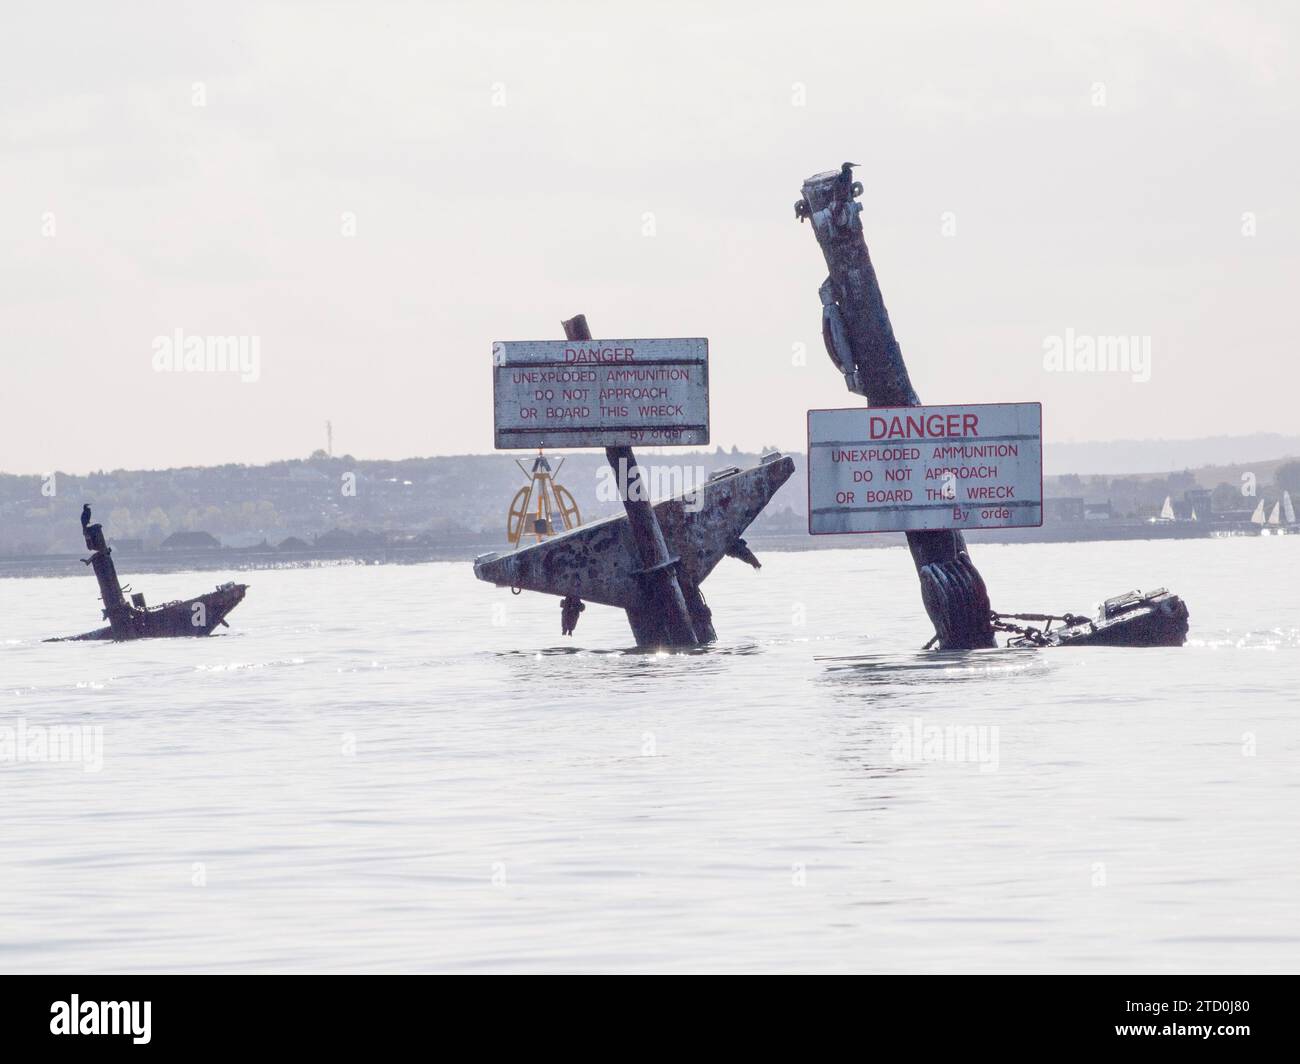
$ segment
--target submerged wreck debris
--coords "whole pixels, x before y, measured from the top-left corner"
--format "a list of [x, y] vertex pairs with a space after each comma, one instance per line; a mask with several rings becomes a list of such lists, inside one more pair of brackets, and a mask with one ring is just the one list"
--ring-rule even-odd
[[[649, 502], [631, 446], [606, 446], [606, 457], [618, 476], [625, 514], [564, 531], [546, 540], [508, 553], [489, 553], [474, 560], [476, 578], [517, 591], [528, 590], [561, 596], [562, 634], [571, 634], [587, 601], [624, 608], [639, 648], [689, 648], [716, 640], [711, 614], [699, 587], [726, 554], [758, 567], [758, 561], [740, 537], [794, 470], [793, 459], [774, 452], [763, 456], [759, 467], [719, 470], [703, 485], [658, 503]], [[563, 322], [566, 339], [580, 341], [592, 339], [584, 315]]]
[[[998, 631], [1012, 633], [1007, 647], [1069, 646], [1074, 645], [1110, 646], [1180, 646], [1184, 644], [1188, 629], [1188, 610], [1182, 599], [1163, 588], [1145, 594], [1137, 590], [1105, 600], [1094, 619], [1068, 614], [1058, 616], [1035, 614], [993, 614], [993, 626]], [[1038, 622], [1044, 626], [1038, 628], [1011, 623], [1018, 620]], [[1061, 626], [1054, 630], [1051, 625], [1058, 621]]]
[[[498, 586], [563, 596], [565, 626], [571, 630], [584, 601], [625, 608], [639, 646], [667, 645], [660, 636], [661, 614], [657, 613], [627, 514], [600, 520], [516, 551], [482, 555], [474, 561], [475, 576]], [[793, 459], [774, 453], [765, 455], [760, 465], [743, 471], [727, 471], [694, 490], [657, 503], [652, 507], [690, 612], [691, 623], [700, 643], [715, 639], [710, 612], [698, 588], [725, 555], [756, 561], [740, 536], [793, 471]]]
[[109, 626], [75, 636], [54, 638], [45, 641], [109, 640], [120, 641], [144, 638], [203, 636], [210, 634], [218, 625], [228, 626], [225, 617], [245, 596], [247, 585], [228, 582], [220, 585], [213, 591], [189, 600], [178, 600], [151, 607], [146, 605], [143, 593], [133, 593], [128, 604], [125, 594], [130, 588], [121, 587], [111, 555], [113, 550], [105, 542], [102, 525], [91, 523], [91, 507], [83, 504], [81, 519], [86, 547], [93, 553], [82, 563], [93, 567], [103, 603], [103, 617], [109, 621]]
[[[1186, 640], [1189, 612], [1180, 598], [1163, 589], [1145, 596], [1136, 591], [1107, 600], [1095, 621], [1072, 616], [998, 614], [992, 610], [984, 581], [971, 560], [961, 529], [907, 531], [906, 537], [920, 581], [922, 600], [936, 633], [930, 644], [947, 651], [995, 647], [997, 631], [1013, 633], [1009, 646], [1107, 645], [1112, 646], [1181, 646]], [[848, 390], [867, 399], [869, 406], [920, 406], [892, 328], [866, 244], [861, 218], [863, 184], [853, 180], [853, 163], [844, 163], [840, 170], [816, 174], [805, 181], [794, 211], [799, 222], [810, 221], [830, 274], [820, 287], [823, 338], [829, 357], [844, 379]], [[1023, 628], [1010, 623], [1015, 619], [1047, 622], [1043, 629]], [[1063, 625], [1049, 632], [1052, 621]]]

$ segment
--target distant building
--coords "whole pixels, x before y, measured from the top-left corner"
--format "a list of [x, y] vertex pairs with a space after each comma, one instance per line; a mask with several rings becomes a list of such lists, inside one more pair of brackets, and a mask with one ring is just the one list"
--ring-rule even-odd
[[1167, 496], [1157, 519], [1160, 522], [1178, 522], [1200, 520], [1205, 516], [1187, 499], [1176, 501], [1171, 496]]
[[180, 531], [172, 534], [162, 541], [159, 549], [166, 550], [181, 550], [216, 549], [221, 547], [220, 541], [209, 533], [205, 531]]
[[1244, 524], [1250, 522], [1254, 511], [1248, 509], [1240, 510], [1220, 511], [1216, 512], [1215, 517], [1216, 521], [1227, 523], [1237, 523]]
[[1049, 498], [1043, 500], [1044, 517], [1048, 522], [1082, 522], [1085, 518], [1085, 503], [1083, 498], [1075, 497]]
[[1084, 519], [1088, 521], [1103, 520], [1111, 520], [1113, 516], [1113, 509], [1110, 501], [1084, 503]]
[[1184, 492], [1184, 500], [1190, 512], [1194, 511], [1198, 518], [1204, 520], [1210, 518], [1214, 511], [1211, 491], [1206, 489], [1189, 489]]
[[382, 548], [387, 544], [387, 536], [364, 528], [355, 532], [334, 528], [316, 537], [314, 546], [318, 549], [338, 551], [345, 550]]
[[314, 547], [321, 550], [348, 550], [357, 547], [355, 536], [350, 531], [335, 528], [315, 537]]

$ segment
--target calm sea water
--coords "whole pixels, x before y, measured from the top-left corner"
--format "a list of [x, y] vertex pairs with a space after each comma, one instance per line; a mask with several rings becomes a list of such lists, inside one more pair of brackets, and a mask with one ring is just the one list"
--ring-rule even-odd
[[[767, 554], [759, 574], [727, 558], [706, 586], [722, 642], [708, 652], [671, 656], [621, 653], [630, 641], [622, 613], [591, 605], [572, 640], [560, 637], [558, 600], [484, 586], [465, 563], [256, 572], [226, 635], [117, 645], [39, 642], [98, 625], [93, 578], [0, 580], [0, 727], [28, 737], [55, 726], [101, 728], [103, 761], [60, 762], [11, 759], [0, 766], [6, 833], [0, 852], [0, 969], [21, 971], [454, 970], [1293, 971], [1299, 969], [1300, 537], [1274, 539], [975, 547], [998, 609], [1081, 611], [1129, 587], [1168, 584], [1190, 603], [1192, 639], [1185, 649], [1004, 651], [944, 656], [917, 651], [929, 636], [908, 555], [896, 549]], [[226, 574], [129, 575], [152, 601], [205, 591]]]

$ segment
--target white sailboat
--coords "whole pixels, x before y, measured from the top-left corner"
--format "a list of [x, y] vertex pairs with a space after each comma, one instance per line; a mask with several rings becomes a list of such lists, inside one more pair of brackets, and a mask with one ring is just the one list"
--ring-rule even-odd
[[[1278, 536], [1287, 535], [1290, 530], [1289, 526], [1292, 522], [1283, 520], [1284, 501], [1289, 505], [1290, 499], [1276, 501], [1268, 513], [1267, 518], [1263, 518], [1264, 503], [1261, 503], [1252, 519], [1260, 518], [1260, 534], [1267, 536]], [[1294, 515], [1294, 510], [1292, 506], [1290, 514]]]
[[1288, 491], [1284, 491], [1282, 498], [1282, 519], [1288, 526], [1292, 526], [1296, 524], [1296, 516], [1292, 500]]
[[1161, 520], [1166, 520], [1170, 521], [1175, 520], [1175, 513], [1172, 502], [1171, 496], [1167, 496], [1165, 500], [1159, 516]]

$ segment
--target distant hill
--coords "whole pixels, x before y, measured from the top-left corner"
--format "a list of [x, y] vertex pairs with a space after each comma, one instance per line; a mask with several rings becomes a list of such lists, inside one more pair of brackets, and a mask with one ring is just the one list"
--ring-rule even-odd
[[[336, 531], [353, 537], [422, 534], [433, 542], [504, 543], [507, 507], [526, 479], [515, 459], [529, 465], [529, 452], [376, 460], [324, 456], [261, 465], [62, 474], [49, 478], [0, 474], [0, 555], [73, 554], [83, 549], [78, 515], [83, 502], [90, 502], [111, 543], [151, 550], [172, 536], [210, 535], [232, 549], [295, 538], [305, 544]], [[1262, 434], [1201, 439], [1048, 444], [1045, 456], [1045, 495], [1112, 503], [1117, 514], [1140, 517], [1157, 512], [1165, 498], [1198, 486], [1217, 491], [1225, 508], [1241, 506], [1243, 476], [1265, 493], [1285, 455], [1300, 455], [1300, 436]], [[662, 453], [646, 447], [639, 455], [653, 498], [672, 496], [723, 467], [757, 465], [761, 454], [717, 447], [710, 450]], [[553, 454], [561, 481], [574, 495], [586, 520], [622, 511], [603, 451], [587, 450]], [[805, 455], [794, 451], [795, 473], [756, 523], [755, 534], [797, 534], [806, 528], [807, 470]]]
[[1130, 440], [1045, 444], [1044, 467], [1047, 475], [1123, 475], [1163, 473], [1211, 466], [1225, 467], [1279, 460], [1285, 456], [1300, 456], [1300, 436], [1275, 433], [1261, 433], [1243, 436], [1224, 436], [1177, 440]]
[[[69, 554], [84, 550], [78, 517], [83, 501], [94, 506], [94, 520], [103, 523], [110, 545], [137, 540], [144, 549], [200, 543], [238, 548], [296, 538], [305, 543], [378, 539], [389, 533], [427, 533], [435, 541], [459, 542], [469, 538], [504, 545], [507, 508], [526, 479], [516, 459], [529, 466], [529, 452], [512, 453], [378, 460], [320, 456], [256, 466], [234, 465], [199, 468], [100, 471], [84, 475], [57, 473], [49, 478], [0, 474], [0, 555]], [[640, 456], [646, 483], [654, 499], [678, 494], [722, 467], [757, 465], [760, 454], [718, 449], [662, 456], [647, 447]], [[603, 450], [552, 453], [561, 483], [575, 496], [585, 521], [623, 510]], [[782, 531], [800, 528], [805, 488], [785, 488], [759, 521]]]

